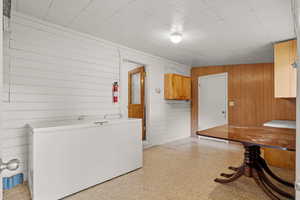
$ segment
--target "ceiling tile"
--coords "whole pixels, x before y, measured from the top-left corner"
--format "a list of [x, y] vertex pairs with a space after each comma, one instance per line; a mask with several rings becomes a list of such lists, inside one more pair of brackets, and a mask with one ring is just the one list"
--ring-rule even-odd
[[[105, 38], [108, 38], [113, 41], [128, 45], [130, 41], [130, 43], [135, 44], [139, 39], [150, 40], [157, 37], [155, 31], [159, 33], [163, 32], [163, 29], [167, 29], [167, 27], [163, 28], [162, 29], [162, 25], [153, 21], [151, 16], [149, 13], [145, 12], [139, 8], [136, 4], [132, 4], [123, 9], [112, 17], [110, 18], [95, 29], [98, 35], [100, 35]], [[141, 37], [135, 37], [138, 33]], [[126, 31], [130, 29], [132, 31]]]
[[94, 28], [97, 29], [103, 22], [107, 20], [115, 14], [121, 9], [133, 1], [131, 0], [95, 0], [91, 2], [91, 3], [74, 21], [69, 24], [69, 26], [75, 29], [80, 30], [85, 32], [90, 30]]
[[37, 18], [43, 19], [47, 12], [52, 0], [18, 0], [17, 5], [17, 11], [20, 12], [33, 16]]
[[64, 26], [71, 22], [71, 20], [75, 18], [84, 8], [88, 6], [91, 0], [76, 0], [76, 3], [74, 3], [74, 0], [53, 0], [51, 6], [48, 11], [47, 15], [45, 19], [53, 23], [59, 24]]
[[152, 16], [153, 14], [153, 19], [160, 23], [165, 25], [171, 28], [179, 28], [179, 32], [183, 25], [188, 22], [186, 20], [187, 18], [187, 12], [186, 14], [180, 5], [174, 3], [170, 3], [170, 1], [166, 0], [167, 1], [151, 0], [152, 1], [146, 0], [141, 0], [135, 2], [140, 8], [141, 9], [145, 12], [151, 13]]
[[270, 40], [274, 41], [278, 41], [288, 39], [294, 37], [295, 37], [294, 29], [293, 20], [291, 9], [292, 8], [291, 4], [291, 0], [251, 0], [251, 5], [257, 16], [263, 25], [264, 27], [268, 32], [268, 36]]
[[241, 17], [247, 15], [251, 14], [252, 11], [250, 6], [249, 5], [249, 1], [231, 0], [225, 0], [227, 1], [221, 0], [201, 0], [205, 6], [207, 10], [214, 13], [224, 20], [229, 20], [227, 21], [235, 20], [238, 18], [243, 18]]

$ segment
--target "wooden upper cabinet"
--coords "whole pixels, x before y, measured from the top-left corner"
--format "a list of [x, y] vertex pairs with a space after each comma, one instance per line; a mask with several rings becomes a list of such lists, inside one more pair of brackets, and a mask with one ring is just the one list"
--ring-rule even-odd
[[186, 76], [178, 75], [180, 74], [165, 74], [164, 81], [164, 93], [165, 99], [170, 100], [191, 100], [191, 78]]
[[275, 86], [275, 97], [278, 98], [295, 98], [296, 96], [297, 74], [296, 69], [291, 65], [296, 62], [297, 52], [297, 41], [295, 40], [291, 40], [289, 41], [277, 43], [274, 46], [274, 72], [275, 78], [274, 76]]

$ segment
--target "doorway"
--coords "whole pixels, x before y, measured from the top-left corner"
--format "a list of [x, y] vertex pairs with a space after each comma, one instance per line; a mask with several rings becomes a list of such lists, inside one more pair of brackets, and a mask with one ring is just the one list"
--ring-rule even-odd
[[228, 124], [227, 103], [227, 87], [228, 77], [227, 73], [223, 73], [219, 74], [216, 74], [198, 77], [198, 105], [198, 130], [203, 130], [223, 125]]
[[127, 105], [128, 111], [128, 118], [137, 118], [142, 119], [142, 140], [145, 141], [146, 139], [146, 117], [145, 96], [145, 68], [144, 66], [140, 66], [135, 68], [128, 71], [128, 107]]

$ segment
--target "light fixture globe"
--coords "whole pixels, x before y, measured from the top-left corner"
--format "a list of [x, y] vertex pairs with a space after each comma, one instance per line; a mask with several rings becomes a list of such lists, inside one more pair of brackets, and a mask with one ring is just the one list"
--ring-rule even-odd
[[182, 40], [182, 34], [177, 32], [173, 33], [170, 35], [170, 40], [174, 43], [176, 44], [181, 42]]

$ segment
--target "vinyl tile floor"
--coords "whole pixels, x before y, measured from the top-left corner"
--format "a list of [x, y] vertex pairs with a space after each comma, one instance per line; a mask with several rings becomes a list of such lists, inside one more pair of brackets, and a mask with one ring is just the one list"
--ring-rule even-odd
[[[243, 149], [240, 145], [193, 138], [189, 138], [150, 148], [144, 150], [144, 167], [138, 170], [90, 188], [65, 198], [64, 200], [270, 200], [257, 186], [253, 180], [246, 177], [242, 177], [238, 180], [232, 183], [226, 184], [219, 184], [212, 181], [222, 172], [230, 172], [226, 166], [238, 166], [242, 163]], [[30, 200], [30, 196], [27, 185], [26, 184], [18, 186], [11, 190], [4, 192], [4, 200]], [[295, 175], [294, 171], [273, 168], [274, 172], [288, 180], [293, 181]]]

